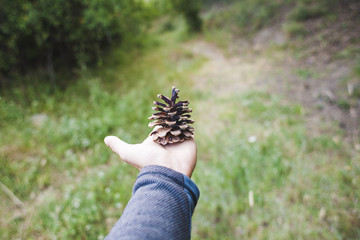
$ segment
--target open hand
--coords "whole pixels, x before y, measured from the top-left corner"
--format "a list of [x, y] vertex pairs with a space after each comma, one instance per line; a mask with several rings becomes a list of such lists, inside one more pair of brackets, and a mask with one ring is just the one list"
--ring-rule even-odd
[[195, 167], [197, 158], [197, 150], [195, 141], [193, 138], [181, 143], [168, 144], [164, 146], [154, 142], [151, 136], [147, 137], [141, 144], [129, 144], [114, 136], [109, 136], [104, 139], [106, 145], [114, 152], [119, 155], [120, 158], [140, 170], [144, 167], [150, 165], [157, 165], [166, 167], [191, 177], [193, 171]]

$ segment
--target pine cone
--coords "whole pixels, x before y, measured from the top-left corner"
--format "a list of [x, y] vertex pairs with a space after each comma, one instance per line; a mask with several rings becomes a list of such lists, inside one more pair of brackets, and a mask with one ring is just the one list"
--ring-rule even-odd
[[152, 103], [157, 107], [153, 107], [153, 110], [158, 111], [151, 116], [148, 120], [156, 120], [149, 123], [149, 127], [155, 127], [150, 134], [155, 142], [164, 145], [173, 143], [182, 142], [189, 139], [193, 136], [194, 128], [188, 125], [194, 123], [194, 121], [190, 119], [191, 115], [187, 113], [192, 112], [192, 108], [188, 108], [189, 101], [179, 101], [176, 103], [178, 96], [179, 89], [176, 89], [174, 85], [172, 88], [172, 95], [171, 99], [161, 94], [160, 93], [157, 97], [163, 100], [166, 104], [155, 101]]

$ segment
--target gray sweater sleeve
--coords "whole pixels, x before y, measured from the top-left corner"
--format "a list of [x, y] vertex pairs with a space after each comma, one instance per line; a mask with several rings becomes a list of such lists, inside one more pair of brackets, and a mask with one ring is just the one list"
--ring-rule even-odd
[[132, 197], [125, 208], [121, 217], [105, 239], [107, 240], [124, 239], [154, 239], [159, 240], [164, 239], [168, 240], [173, 239], [190, 239], [191, 233], [191, 217], [200, 194], [198, 189], [194, 182], [184, 175], [165, 167], [157, 166], [147, 166], [142, 169], [134, 185]]

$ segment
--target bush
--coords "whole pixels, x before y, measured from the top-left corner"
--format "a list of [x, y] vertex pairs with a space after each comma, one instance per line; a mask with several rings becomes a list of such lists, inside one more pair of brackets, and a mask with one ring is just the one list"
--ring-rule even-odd
[[123, 41], [141, 32], [146, 23], [149, 16], [144, 9], [143, 3], [139, 1], [129, 0], [118, 1], [114, 0], [76, 0], [72, 1], [48, 0], [27, 1], [23, 0], [5, 0], [0, 9], [0, 56], [0, 74], [7, 82], [15, 72], [23, 74], [38, 67], [44, 67], [54, 81], [54, 72], [57, 67], [67, 68], [92, 62], [99, 59], [103, 50], [114, 41]]
[[201, 7], [201, 1], [197, 0], [172, 0], [172, 3], [175, 10], [182, 14], [185, 18], [188, 28], [189, 32], [200, 32], [202, 29], [202, 21], [199, 15]]

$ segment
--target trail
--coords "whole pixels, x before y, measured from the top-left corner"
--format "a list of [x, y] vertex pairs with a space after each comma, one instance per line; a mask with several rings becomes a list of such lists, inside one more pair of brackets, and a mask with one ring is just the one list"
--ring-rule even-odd
[[189, 42], [186, 48], [191, 51], [196, 55], [207, 58], [208, 60], [198, 72], [193, 77], [196, 88], [203, 91], [207, 91], [217, 97], [225, 97], [230, 94], [237, 94], [255, 88], [262, 74], [269, 69], [270, 65], [267, 59], [261, 56], [254, 57], [250, 56], [236, 56], [226, 57], [221, 49], [219, 49], [216, 45], [200, 40]]
[[[198, 39], [185, 43], [185, 48], [196, 56], [205, 57], [207, 61], [200, 70], [192, 75], [195, 89], [203, 94], [208, 94], [212, 98], [197, 102], [198, 120], [206, 120], [210, 127], [215, 127], [219, 125], [218, 119], [219, 109], [227, 106], [219, 106], [219, 100], [232, 96], [253, 91], [264, 91], [271, 94], [279, 94], [286, 101], [301, 105], [310, 113], [306, 115], [306, 123], [310, 133], [321, 136], [322, 132], [317, 130], [321, 125], [339, 125], [344, 131], [348, 142], [353, 142], [356, 149], [360, 149], [358, 142], [359, 129], [357, 124], [360, 114], [360, 109], [343, 109], [335, 104], [342, 96], [333, 96], [341, 91], [341, 79], [348, 78], [350, 66], [344, 67], [344, 62], [336, 61], [330, 64], [322, 63], [319, 56], [312, 56], [312, 60], [317, 62], [316, 67], [295, 58], [291, 52], [281, 49], [267, 53], [267, 45], [260, 46], [256, 40], [253, 44], [238, 45], [230, 43], [237, 50], [229, 56], [225, 55], [223, 50], [211, 43]], [[314, 71], [314, 73], [310, 72], [306, 79], [301, 75], [301, 71]]]
[[[248, 49], [240, 48], [237, 53], [228, 56], [216, 45], [198, 39], [184, 44], [185, 49], [192, 52], [196, 56], [208, 59], [201, 67], [191, 75], [196, 93], [199, 97], [193, 102], [194, 118], [202, 126], [195, 127], [200, 140], [208, 140], [207, 143], [198, 142], [199, 152], [199, 168], [202, 172], [198, 176], [199, 185], [205, 194], [197, 211], [202, 213], [195, 218], [193, 231], [201, 240], [210, 238], [209, 232], [216, 231], [216, 226], [221, 225], [221, 234], [227, 233], [237, 239], [251, 236], [255, 239], [261, 238], [261, 231], [273, 232], [279, 229], [284, 232], [295, 232], [299, 225], [313, 232], [313, 226], [317, 225], [324, 231], [334, 225], [322, 221], [330, 208], [326, 201], [321, 200], [318, 196], [324, 197], [322, 190], [327, 184], [331, 185], [333, 199], [340, 199], [349, 185], [344, 182], [339, 183], [333, 176], [345, 171], [351, 176], [357, 176], [350, 166], [357, 166], [355, 161], [358, 157], [357, 147], [348, 151], [348, 143], [336, 124], [349, 116], [349, 112], [344, 111], [334, 104], [321, 98], [322, 110], [318, 109], [316, 105], [320, 94], [329, 88], [329, 83], [335, 83], [348, 74], [345, 70], [336, 76], [325, 64], [318, 66], [318, 72], [324, 72], [323, 76], [304, 79], [297, 72], [306, 69], [302, 61], [294, 58], [290, 51], [282, 50], [268, 52], [264, 49], [256, 50], [253, 46]], [[241, 110], [254, 110], [239, 101], [246, 101], [246, 93], [261, 92], [271, 99], [273, 95], [282, 99], [267, 111], [274, 111], [276, 115], [272, 118], [270, 113], [267, 119], [271, 123], [267, 126], [261, 122], [247, 116]], [[255, 208], [251, 211], [243, 210], [240, 215], [234, 210], [244, 196], [235, 191], [231, 194], [232, 189], [225, 187], [232, 184], [236, 190], [239, 179], [245, 179], [253, 173], [248, 194], [253, 190], [250, 186], [255, 186], [255, 192], [269, 204]], [[261, 156], [256, 160], [256, 148], [249, 148], [252, 153], [247, 156], [246, 151], [237, 153], [234, 149], [247, 141], [251, 143], [249, 136], [256, 136], [255, 141], [264, 147], [269, 144], [268, 150], [257, 152]], [[311, 144], [320, 134], [320, 139], [326, 139], [335, 143], [344, 142], [345, 148], [340, 149], [319, 145], [313, 152], [306, 150], [304, 142]], [[281, 110], [282, 104], [293, 107], [296, 103], [301, 106], [293, 117], [300, 119], [300, 134], [297, 133], [297, 125], [288, 124], [286, 118], [294, 113], [277, 111], [277, 107]], [[285, 183], [265, 186], [267, 181], [257, 182], [257, 175], [271, 175], [271, 171], [276, 174], [274, 178]], [[254, 219], [263, 219], [265, 210], [274, 221], [270, 224], [264, 220], [257, 233], [251, 232]], [[286, 173], [283, 177], [279, 172], [278, 162], [266, 165], [265, 161], [269, 161], [279, 153], [282, 164]], [[342, 204], [337, 204], [336, 208], [346, 212], [350, 219], [358, 219], [358, 213], [347, 209]], [[320, 206], [319, 217], [309, 221], [311, 214], [308, 210]], [[314, 200], [307, 202], [297, 194], [304, 189], [309, 191], [308, 199], [313, 198]], [[246, 175], [239, 171], [242, 165], [238, 162], [243, 162]], [[252, 170], [249, 162], [261, 167]], [[324, 176], [325, 184], [318, 180], [318, 176]], [[350, 197], [343, 201], [353, 202], [355, 198]], [[344, 225], [352, 221], [343, 217]], [[259, 104], [267, 105], [268, 98]], [[274, 156], [265, 152], [274, 150]], [[334, 70], [338, 69], [339, 64], [335, 62]], [[274, 144], [268, 137], [273, 134]], [[254, 121], [257, 129], [251, 129]], [[226, 200], [215, 200], [225, 196]], [[227, 204], [232, 207], [222, 206]], [[359, 223], [354, 220], [354, 225]], [[280, 221], [280, 226], [275, 223]], [[247, 188], [245, 183], [242, 187]], [[337, 184], [341, 185], [338, 189]]]
[[192, 75], [195, 89], [200, 94], [207, 96], [197, 101], [194, 107], [194, 117], [198, 123], [206, 123], [206, 128], [201, 130], [199, 134], [207, 137], [212, 138], [214, 133], [220, 131], [226, 126], [226, 122], [222, 120], [222, 115], [230, 106], [226, 103], [226, 99], [230, 99], [245, 93], [266, 88], [264, 78], [272, 68], [268, 58], [262, 56], [255, 56], [251, 54], [226, 56], [222, 50], [214, 44], [200, 40], [195, 40], [190, 42], [186, 43], [185, 48], [196, 56], [203, 57], [207, 59], [201, 68]]

